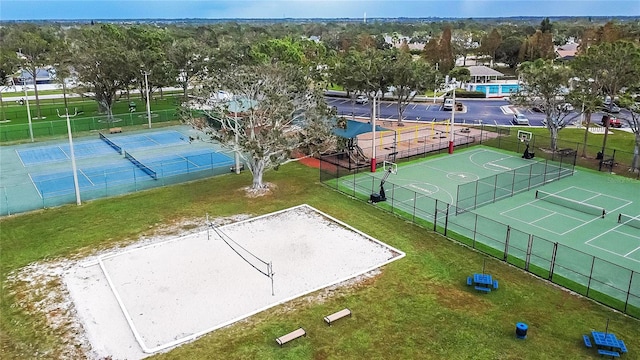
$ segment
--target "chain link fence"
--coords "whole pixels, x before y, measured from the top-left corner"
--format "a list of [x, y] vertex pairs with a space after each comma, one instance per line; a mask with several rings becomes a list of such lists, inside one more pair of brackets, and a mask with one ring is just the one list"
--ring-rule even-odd
[[[490, 256], [494, 257], [636, 318], [640, 318], [640, 273], [554, 241], [520, 231], [498, 221], [468, 211], [468, 199], [463, 201], [464, 209], [388, 181], [385, 184], [387, 201], [376, 204], [379, 208], [419, 225], [432, 230]], [[336, 157], [349, 158], [349, 154], [336, 154], [320, 158], [320, 181], [327, 186], [362, 201], [370, 201], [370, 195], [377, 192], [380, 182], [366, 167], [345, 167], [343, 162], [335, 161]], [[580, 143], [562, 143], [562, 151], [535, 153], [543, 164], [554, 162], [550, 169], [573, 169], [574, 164], [580, 164]], [[518, 152], [524, 151], [525, 144], [521, 143], [504, 128], [495, 128], [494, 136], [479, 136], [475, 143]], [[441, 153], [443, 148], [422, 152], [423, 157]], [[516, 183], [519, 172], [510, 177], [512, 185]], [[537, 144], [544, 144], [545, 138], [537, 136]], [[494, 183], [504, 185], [496, 176]], [[566, 161], [569, 153], [573, 154], [570, 161]], [[620, 153], [611, 150], [612, 156]], [[535, 165], [542, 171], [543, 165]], [[511, 190], [509, 196], [517, 192]], [[557, 176], [563, 177], [564, 171]], [[484, 127], [483, 131], [492, 130]]]

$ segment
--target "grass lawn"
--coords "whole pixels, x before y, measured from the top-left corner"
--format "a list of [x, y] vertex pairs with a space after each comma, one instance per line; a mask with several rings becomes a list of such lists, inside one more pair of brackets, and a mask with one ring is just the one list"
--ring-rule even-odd
[[[54, 121], [61, 120], [58, 116], [57, 110], [64, 114], [64, 99], [60, 98], [54, 99], [40, 99], [40, 106], [41, 114], [46, 119], [36, 119], [37, 115], [36, 104], [34, 100], [30, 100], [29, 104], [33, 123]], [[72, 115], [76, 109], [80, 117], [103, 116], [104, 114], [98, 112], [98, 105], [95, 100], [86, 98], [75, 98], [68, 98], [69, 110]], [[10, 122], [6, 123], [7, 125], [22, 124], [28, 123], [28, 115], [26, 105], [19, 105], [14, 102], [10, 103], [5, 102], [4, 106], [2, 110]], [[129, 100], [124, 97], [115, 102], [112, 110], [114, 114], [125, 114], [129, 113], [129, 103], [133, 101], [136, 105], [136, 112], [142, 112], [146, 111], [146, 103], [136, 94], [132, 94]], [[157, 93], [150, 103], [151, 111], [157, 111], [170, 109], [174, 109], [178, 106], [177, 102], [180, 101], [180, 94], [165, 94], [162, 100]]]
[[[248, 199], [240, 188], [251, 183], [250, 174], [230, 175], [113, 198], [88, 202], [79, 207], [71, 205], [0, 219], [0, 284], [3, 290], [0, 299], [0, 359], [60, 359], [59, 335], [47, 325], [43, 315], [28, 312], [32, 305], [20, 306], [23, 283], [9, 289], [6, 278], [11, 272], [33, 262], [72, 256], [131, 241], [187, 219], [202, 218], [206, 212], [215, 217], [244, 213], [258, 215], [305, 203], [315, 207], [374, 237], [406, 252], [405, 258], [384, 267], [379, 275], [357, 284], [325, 293], [321, 291], [276, 307], [214, 332], [165, 354], [155, 355], [153, 359], [204, 359], [224, 354], [225, 359], [578, 359], [594, 357], [596, 351], [584, 347], [581, 336], [595, 329], [603, 331], [608, 318], [609, 329], [625, 341], [629, 350], [628, 358], [640, 357], [640, 322], [568, 292], [496, 260], [487, 258], [487, 268], [500, 282], [500, 289], [489, 294], [479, 294], [465, 285], [466, 277], [482, 268], [484, 256], [432, 232], [324, 187], [318, 181], [318, 170], [294, 162], [266, 174], [265, 179], [277, 185], [272, 194]], [[309, 335], [279, 348], [273, 339], [301, 326]], [[347, 306], [354, 315], [328, 328], [321, 317]], [[529, 324], [528, 339], [515, 339], [515, 325], [518, 321]]]

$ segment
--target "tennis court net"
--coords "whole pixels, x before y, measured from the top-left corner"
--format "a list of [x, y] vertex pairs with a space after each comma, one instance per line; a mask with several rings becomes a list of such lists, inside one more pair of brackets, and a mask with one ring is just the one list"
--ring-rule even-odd
[[109, 145], [118, 152], [122, 154], [122, 148], [116, 144], [111, 140], [101, 133], [99, 133], [99, 135], [100, 139], [107, 143]]
[[157, 173], [149, 167], [143, 164], [135, 158], [132, 155], [125, 151], [124, 154], [125, 158], [131, 162], [140, 169], [154, 179], [157, 180]]
[[567, 198], [562, 197], [557, 195], [545, 192], [541, 190], [537, 190], [535, 196], [536, 199], [544, 201], [568, 208], [588, 214], [600, 216], [604, 218], [606, 213], [605, 209], [589, 204], [579, 201]]
[[618, 223], [640, 229], [640, 216], [636, 216], [636, 217], [620, 213], [618, 219]]

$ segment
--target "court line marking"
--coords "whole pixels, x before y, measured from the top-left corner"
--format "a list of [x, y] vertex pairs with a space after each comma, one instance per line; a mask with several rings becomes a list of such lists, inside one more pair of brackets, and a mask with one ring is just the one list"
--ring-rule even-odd
[[90, 182], [91, 186], [96, 186], [96, 184], [92, 182], [90, 178], [86, 175], [82, 169], [78, 169], [78, 173], [79, 172]]
[[64, 150], [63, 148], [58, 145], [59, 146], [55, 146], [59, 149], [61, 150], [59, 151], [63, 151], [62, 152], [67, 158], [67, 160], [71, 158], [70, 157]]
[[[571, 189], [577, 189], [580, 191], [589, 193], [596, 194], [594, 197], [588, 198], [583, 201], [578, 201], [580, 202], [589, 205], [603, 208], [607, 214], [611, 214], [633, 203], [634, 202], [628, 200], [593, 191], [575, 186], [570, 186], [554, 193], [549, 193], [556, 195], [561, 193], [564, 191]], [[584, 201], [594, 198], [600, 197], [601, 196], [604, 198], [614, 199], [620, 201], [625, 204], [610, 210], [605, 207], [601, 207], [600, 205], [595, 205], [587, 203]], [[589, 239], [584, 244], [588, 244]]]
[[[587, 221], [576, 217], [541, 206], [535, 205], [536, 202], [541, 201], [538, 199], [534, 200], [502, 212], [501, 211], [500, 215], [529, 225], [546, 231], [556, 235], [563, 236], [601, 218], [599, 216]], [[535, 223], [545, 218], [556, 215], [568, 218], [583, 223], [573, 227], [564, 232], [560, 233], [543, 227]], [[549, 214], [537, 219], [533, 221], [525, 221], [517, 217], [506, 214], [510, 211], [525, 207], [525, 206], [529, 206], [543, 210]], [[559, 206], [561, 205], [552, 204], [552, 205]], [[571, 210], [573, 209], [568, 208], [567, 209]], [[574, 211], [578, 212], [577, 210], [573, 210]]]
[[[586, 241], [585, 244], [587, 245], [609, 253], [615, 255], [634, 261], [639, 262], [640, 264], [640, 260], [633, 259], [621, 254], [611, 250], [602, 247], [597, 245], [591, 244], [590, 242], [606, 234], [614, 231], [619, 227], [623, 225], [624, 224], [619, 224], [619, 225], [600, 234]], [[633, 251], [631, 253], [639, 249], [640, 249], [640, 246]], [[621, 232], [615, 231], [619, 233]]]
[[36, 191], [41, 199], [43, 199], [43, 196], [40, 190], [35, 183], [35, 182], [32, 177], [31, 173], [28, 173], [29, 178], [31, 181], [36, 190]]

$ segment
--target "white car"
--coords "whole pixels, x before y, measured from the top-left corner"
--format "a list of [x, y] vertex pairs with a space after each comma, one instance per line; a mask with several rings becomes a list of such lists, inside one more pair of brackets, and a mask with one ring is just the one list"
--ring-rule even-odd
[[454, 100], [451, 98], [446, 98], [444, 101], [442, 108], [444, 110], [450, 111], [453, 109], [454, 105]]
[[527, 117], [522, 114], [518, 113], [519, 114], [514, 114], [512, 122], [517, 125], [529, 125], [529, 121]]
[[358, 104], [367, 104], [369, 100], [368, 99], [365, 95], [360, 95], [356, 98], [355, 102]]

